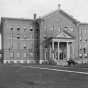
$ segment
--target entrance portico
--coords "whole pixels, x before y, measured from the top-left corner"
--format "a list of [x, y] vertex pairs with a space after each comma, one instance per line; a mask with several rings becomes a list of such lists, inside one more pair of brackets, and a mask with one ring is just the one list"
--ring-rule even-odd
[[[63, 60], [63, 59], [69, 60], [70, 58], [73, 58], [71, 57], [71, 54], [73, 54], [74, 52], [72, 53], [72, 51], [71, 51], [72, 49], [71, 48], [72, 48], [72, 42], [73, 42], [73, 40], [65, 40], [65, 39], [52, 39], [52, 41], [51, 44], [52, 46], [50, 47], [51, 49], [50, 50], [52, 50], [52, 51], [50, 55], [52, 54], [53, 57], [52, 57], [53, 61], [54, 59], [57, 59], [57, 60]], [[56, 54], [56, 53], [58, 53]], [[56, 56], [56, 55], [58, 55]], [[50, 56], [51, 57], [51, 56]]]
[[74, 54], [74, 49], [73, 45], [74, 39], [73, 38], [69, 38], [63, 37], [59, 36], [61, 37], [53, 37], [48, 40], [48, 44], [47, 46], [46, 44], [47, 48], [45, 48], [47, 52], [45, 52], [44, 56], [45, 54], [44, 59], [47, 60], [52, 59], [52, 60], [57, 62], [60, 61], [66, 60], [67, 61], [71, 58], [73, 58]]

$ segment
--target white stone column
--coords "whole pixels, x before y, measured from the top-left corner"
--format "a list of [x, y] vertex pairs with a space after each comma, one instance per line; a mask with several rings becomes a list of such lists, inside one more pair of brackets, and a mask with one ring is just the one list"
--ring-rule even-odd
[[73, 60], [75, 56], [74, 51], [74, 44], [72, 44], [72, 54]]
[[52, 54], [54, 60], [54, 41], [52, 39], [52, 44], [53, 56]]
[[67, 43], [67, 60], [69, 60], [70, 56], [70, 46], [68, 42]]
[[51, 58], [51, 43], [49, 46], [49, 56], [50, 54], [49, 58]]
[[60, 52], [59, 43], [58, 41], [58, 61], [60, 59], [59, 56]]
[[47, 51], [46, 48], [44, 49], [45, 55], [45, 62], [47, 59], [46, 55]]

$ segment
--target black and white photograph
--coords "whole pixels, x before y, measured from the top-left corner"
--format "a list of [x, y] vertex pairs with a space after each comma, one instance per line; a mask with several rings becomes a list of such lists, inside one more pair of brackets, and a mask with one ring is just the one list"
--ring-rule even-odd
[[0, 0], [0, 88], [88, 88], [88, 11], [88, 0]]

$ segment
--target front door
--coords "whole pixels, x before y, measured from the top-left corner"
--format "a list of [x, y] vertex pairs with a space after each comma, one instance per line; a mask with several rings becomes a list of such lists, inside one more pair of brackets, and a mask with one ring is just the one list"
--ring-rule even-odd
[[63, 60], [64, 58], [64, 53], [62, 51], [60, 54], [60, 60]]
[[60, 42], [60, 48], [59, 46], [60, 50], [59, 59], [62, 60], [65, 58], [66, 58], [66, 42]]

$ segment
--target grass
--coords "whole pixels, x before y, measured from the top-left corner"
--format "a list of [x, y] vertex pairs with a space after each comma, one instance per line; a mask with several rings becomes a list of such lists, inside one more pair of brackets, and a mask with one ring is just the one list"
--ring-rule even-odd
[[[28, 68], [23, 66], [25, 65], [11, 65], [5, 64], [7, 65], [0, 64], [0, 88], [88, 88], [88, 75], [80, 74], [72, 73], [64, 72], [60, 72], [48, 70], [44, 70], [44, 68], [43, 70], [38, 68]], [[62, 69], [82, 71], [87, 72], [88, 70], [88, 69], [84, 69], [76, 68], [77, 67], [73, 68], [68, 68], [58, 67], [54, 67], [43, 65], [33, 65], [35, 66], [39, 66], [43, 68], [43, 67], [53, 68]]]

